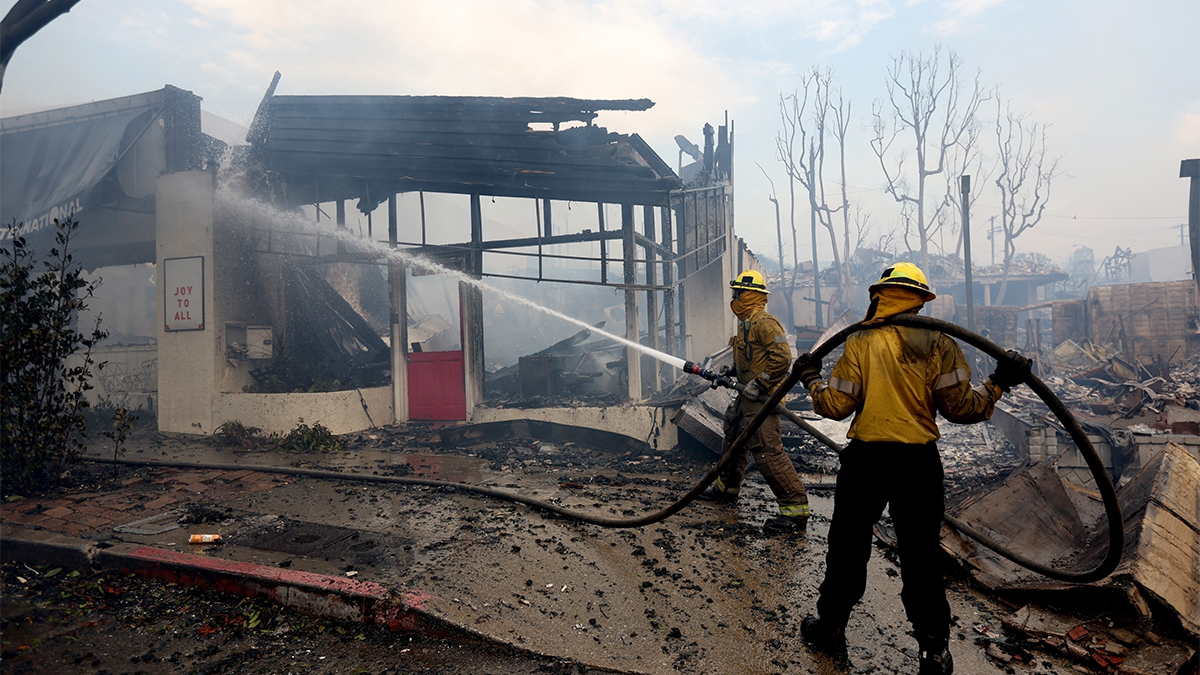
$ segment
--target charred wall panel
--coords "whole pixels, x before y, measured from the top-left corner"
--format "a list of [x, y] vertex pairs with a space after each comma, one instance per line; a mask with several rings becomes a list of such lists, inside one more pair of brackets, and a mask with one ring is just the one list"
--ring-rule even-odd
[[1053, 345], [1058, 345], [1069, 339], [1078, 343], [1088, 336], [1086, 310], [1087, 304], [1085, 300], [1066, 300], [1052, 302]]
[[1191, 280], [1173, 282], [1134, 284], [1094, 287], [1089, 290], [1087, 305], [1089, 337], [1096, 344], [1114, 343], [1129, 359], [1138, 358], [1148, 362], [1159, 356], [1168, 359], [1195, 355], [1198, 351], [1196, 286]]

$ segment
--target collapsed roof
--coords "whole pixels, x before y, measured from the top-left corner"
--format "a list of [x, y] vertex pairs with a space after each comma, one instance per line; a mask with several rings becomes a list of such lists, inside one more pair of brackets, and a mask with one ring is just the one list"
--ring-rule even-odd
[[518, 98], [418, 96], [275, 96], [269, 90], [250, 130], [251, 159], [272, 177], [270, 189], [291, 205], [359, 198], [359, 209], [370, 210], [397, 192], [419, 191], [666, 206], [670, 191], [682, 185], [675, 173], [637, 134], [621, 135], [592, 124], [599, 111], [645, 111], [654, 105], [650, 100], [589, 100], [569, 98]]

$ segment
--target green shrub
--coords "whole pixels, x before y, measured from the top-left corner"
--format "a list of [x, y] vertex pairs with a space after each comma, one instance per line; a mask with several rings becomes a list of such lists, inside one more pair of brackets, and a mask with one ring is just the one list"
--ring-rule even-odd
[[225, 421], [212, 433], [211, 440], [213, 446], [246, 450], [262, 449], [269, 446], [272, 439], [262, 433], [262, 430], [256, 427], [247, 427], [240, 420]]
[[[64, 220], [55, 219], [56, 245], [49, 250], [46, 260], [39, 261], [20, 234], [21, 226], [15, 222], [9, 226], [7, 245], [0, 248], [0, 299], [4, 311], [0, 318], [0, 488], [5, 493], [28, 493], [54, 485], [67, 466], [77, 462], [84, 447], [84, 410], [89, 406], [84, 393], [89, 390], [93, 367], [99, 371], [105, 364], [94, 362], [91, 349], [108, 335], [100, 329], [100, 317], [88, 335], [77, 330], [76, 319], [100, 283], [85, 281], [81, 266], [74, 262], [69, 243], [79, 224], [72, 216]], [[82, 359], [79, 365], [67, 366], [67, 358], [78, 351]]]
[[296, 427], [279, 439], [276, 446], [280, 451], [301, 452], [333, 452], [342, 450], [342, 444], [330, 430], [318, 422], [310, 426], [301, 417]]
[[278, 433], [266, 434], [256, 427], [248, 427], [238, 420], [226, 421], [213, 432], [210, 441], [214, 446], [244, 450], [270, 450], [284, 452], [299, 452], [303, 453], [340, 451], [343, 447], [340, 441], [329, 429], [318, 422], [311, 425], [306, 424], [301, 417], [296, 426], [285, 434]]

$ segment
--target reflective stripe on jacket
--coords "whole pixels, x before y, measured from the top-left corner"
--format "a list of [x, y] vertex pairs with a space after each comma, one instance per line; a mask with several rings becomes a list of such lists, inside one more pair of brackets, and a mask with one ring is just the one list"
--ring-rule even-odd
[[828, 382], [815, 381], [810, 389], [815, 413], [838, 420], [857, 412], [847, 436], [864, 442], [885, 441], [922, 445], [940, 438], [935, 416], [939, 412], [949, 421], [962, 424], [979, 422], [989, 419], [1002, 392], [989, 380], [972, 389], [970, 382], [970, 371], [962, 351], [954, 340], [938, 332], [925, 329], [896, 326], [883, 326], [854, 333], [845, 342], [844, 354], [835, 364]]
[[[738, 321], [738, 330], [728, 343], [733, 347], [734, 360], [738, 381], [744, 386], [757, 379], [764, 396], [784, 379], [791, 365], [791, 353], [786, 334], [776, 318], [764, 310], [753, 312], [747, 319]], [[740, 413], [749, 415], [756, 413], [761, 407], [762, 403], [746, 400], [739, 395], [738, 402]]]

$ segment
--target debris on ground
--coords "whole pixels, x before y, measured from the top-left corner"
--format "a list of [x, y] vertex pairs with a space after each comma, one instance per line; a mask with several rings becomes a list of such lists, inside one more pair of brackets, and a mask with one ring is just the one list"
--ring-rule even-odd
[[460, 636], [454, 638], [392, 633], [385, 627], [313, 617], [262, 599], [239, 597], [112, 573], [86, 574], [54, 567], [4, 563], [0, 568], [3, 609], [0, 626], [3, 672], [12, 674], [67, 675], [88, 672], [170, 675], [177, 673], [265, 673], [298, 672], [320, 674], [355, 673], [377, 675], [446, 672], [489, 672], [498, 675], [529, 675], [550, 672], [566, 675], [588, 671], [574, 662], [504, 649]]
[[[1043, 651], [1056, 652], [1076, 662], [1079, 666], [1109, 668], [1123, 675], [1174, 675], [1183, 671], [1196, 652], [1193, 646], [1177, 641], [1168, 641], [1152, 631], [1139, 628], [1134, 630], [1114, 626], [1109, 622], [1094, 619], [1081, 623], [1076, 616], [1027, 605], [1003, 619], [1003, 626], [1020, 639], [1019, 648], [1037, 648]], [[996, 642], [988, 647], [990, 656], [994, 646], [1001, 655], [1013, 654], [1008, 642], [1001, 649]]]
[[[1195, 496], [1200, 493], [1200, 463], [1181, 446], [1170, 444], [1116, 493], [1125, 520], [1126, 544], [1119, 567], [1105, 580], [1082, 586], [1052, 581], [1022, 568], [944, 525], [942, 545], [982, 586], [997, 592], [1071, 591], [1077, 598], [1090, 592], [1092, 605], [1103, 605], [1135, 626], [1149, 622], [1177, 626], [1193, 640], [1200, 634], [1200, 582], [1193, 573], [1200, 558], [1200, 507]], [[951, 507], [950, 511], [1020, 554], [1065, 568], [1084, 569], [1096, 566], [1107, 549], [1108, 523], [1098, 496], [1060, 477], [1049, 463], [1039, 463], [1011, 477], [995, 490], [970, 497]], [[1031, 605], [1021, 625], [1050, 622]], [[1116, 665], [1123, 655], [1110, 653], [1103, 658]], [[1050, 645], [1059, 651], [1071, 645], [1058, 643]], [[1083, 652], [1075, 653], [1079, 658], [1091, 657]], [[1071, 638], [1077, 642], [1083, 633]]]

